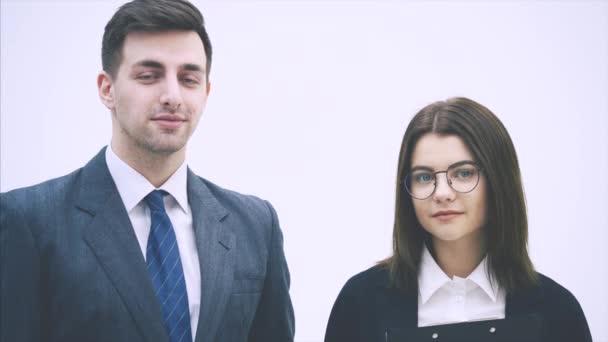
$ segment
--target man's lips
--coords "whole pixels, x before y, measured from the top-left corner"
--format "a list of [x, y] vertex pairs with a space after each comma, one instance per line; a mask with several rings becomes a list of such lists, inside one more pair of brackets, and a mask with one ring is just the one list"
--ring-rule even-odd
[[186, 119], [183, 115], [175, 114], [158, 114], [154, 116], [153, 116], [151, 120], [156, 121], [156, 120], [171, 121], [186, 121]]
[[166, 128], [172, 129], [177, 128], [181, 125], [186, 121], [182, 116], [178, 115], [170, 115], [164, 114], [162, 115], [158, 115], [152, 118], [151, 121], [155, 122], [161, 126], [161, 127]]

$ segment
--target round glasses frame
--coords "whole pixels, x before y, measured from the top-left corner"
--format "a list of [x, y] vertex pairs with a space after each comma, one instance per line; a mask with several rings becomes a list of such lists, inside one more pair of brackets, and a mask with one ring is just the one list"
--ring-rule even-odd
[[[413, 199], [424, 200], [430, 198], [435, 192], [437, 188], [437, 174], [441, 173], [445, 173], [446, 180], [451, 189], [458, 193], [469, 193], [476, 189], [479, 183], [481, 176], [482, 168], [473, 162], [465, 161], [467, 162], [459, 162], [451, 165], [445, 170], [441, 171], [431, 172], [433, 179], [433, 189], [428, 196], [424, 197], [416, 197], [410, 189], [410, 180], [413, 172], [409, 172], [404, 179], [403, 186]], [[454, 188], [453, 182], [448, 175], [450, 171], [464, 165], [468, 165], [474, 167], [477, 171], [477, 178], [475, 183], [470, 190], [464, 191], [460, 191]]]

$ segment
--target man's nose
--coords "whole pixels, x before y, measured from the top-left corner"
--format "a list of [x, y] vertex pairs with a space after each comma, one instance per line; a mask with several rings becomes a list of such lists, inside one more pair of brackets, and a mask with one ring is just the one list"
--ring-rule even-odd
[[180, 107], [182, 103], [182, 96], [181, 91], [182, 91], [180, 83], [177, 78], [171, 78], [167, 77], [166, 80], [164, 89], [160, 99], [162, 106], [172, 112], [177, 111]]

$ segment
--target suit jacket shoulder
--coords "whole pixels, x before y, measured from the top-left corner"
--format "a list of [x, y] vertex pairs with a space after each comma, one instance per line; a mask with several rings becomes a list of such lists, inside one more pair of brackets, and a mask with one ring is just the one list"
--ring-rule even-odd
[[[0, 229], [8, 234], [7, 229], [17, 229], [24, 226], [31, 230], [31, 234], [35, 236], [39, 234], [49, 233], [40, 228], [50, 226], [50, 221], [60, 213], [64, 213], [68, 207], [65, 202], [73, 199], [79, 188], [78, 184], [82, 169], [78, 169], [70, 174], [27, 187], [12, 190], [4, 193], [0, 193]], [[49, 216], [49, 213], [55, 213], [55, 216]]]
[[261, 227], [270, 227], [273, 222], [271, 222], [274, 211], [269, 202], [252, 195], [243, 194], [232, 190], [226, 189], [200, 176], [196, 175], [195, 178], [202, 183], [222, 206], [232, 215], [243, 216], [241, 217], [259, 221]]
[[66, 199], [75, 189], [75, 184], [79, 178], [82, 168], [80, 168], [66, 175], [48, 180], [38, 184], [16, 189], [6, 192], [0, 194], [0, 198], [2, 199], [2, 203], [6, 208], [31, 213], [36, 212], [38, 207], [46, 205], [50, 202], [60, 203], [64, 204]]
[[188, 185], [190, 205], [192, 209], [195, 223], [201, 211], [213, 220], [202, 224], [207, 226], [213, 222], [220, 222], [222, 229], [217, 232], [223, 235], [222, 241], [228, 245], [237, 244], [238, 254], [247, 258], [248, 262], [235, 266], [243, 273], [262, 276], [265, 272], [265, 264], [253, 265], [268, 259], [269, 253], [272, 247], [274, 235], [282, 235], [276, 212], [270, 203], [255, 196], [242, 194], [219, 186], [189, 171]]

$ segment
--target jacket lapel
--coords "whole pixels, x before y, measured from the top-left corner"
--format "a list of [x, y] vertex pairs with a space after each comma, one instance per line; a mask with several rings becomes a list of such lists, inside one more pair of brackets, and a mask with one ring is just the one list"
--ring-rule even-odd
[[81, 189], [76, 204], [77, 208], [92, 216], [91, 224], [86, 228], [85, 237], [86, 241], [96, 256], [119, 293], [140, 332], [147, 342], [168, 340], [161, 318], [160, 307], [157, 300], [146, 268], [146, 264], [126, 210], [106, 165], [105, 148], [83, 168], [82, 175]]
[[231, 292], [233, 279], [235, 237], [229, 225], [225, 220], [229, 212], [223, 207], [202, 180], [188, 169], [188, 196], [192, 214], [193, 224], [198, 252], [201, 271], [201, 298], [199, 319], [195, 342], [215, 341]]

